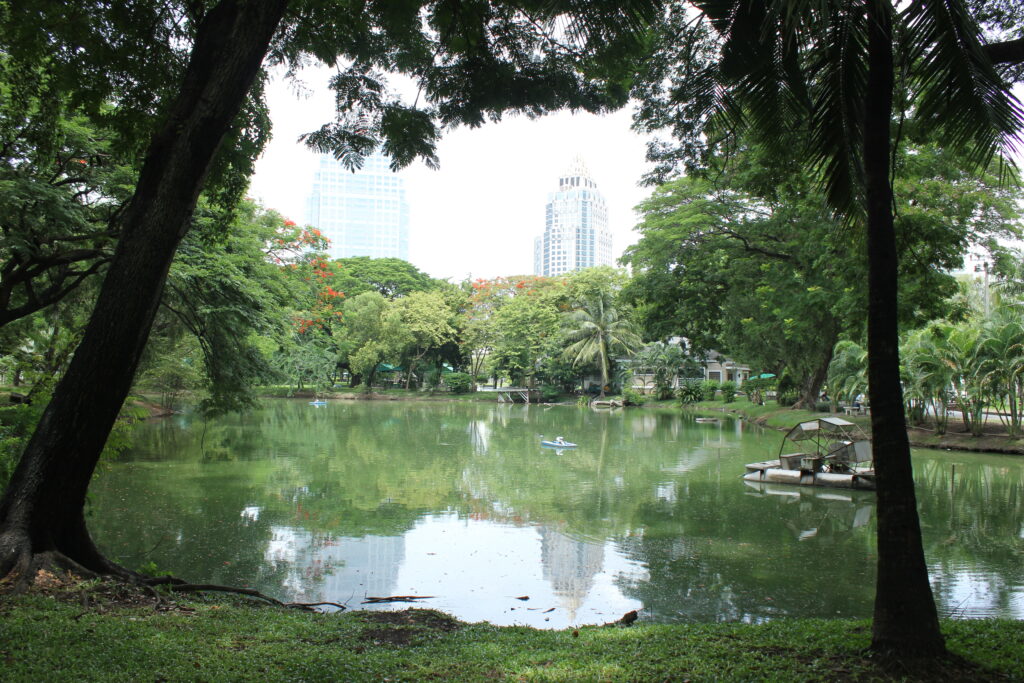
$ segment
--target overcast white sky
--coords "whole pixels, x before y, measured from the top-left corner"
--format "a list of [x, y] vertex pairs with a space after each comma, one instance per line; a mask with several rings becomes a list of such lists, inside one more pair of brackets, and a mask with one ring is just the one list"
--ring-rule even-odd
[[[466, 277], [489, 277], [533, 272], [533, 238], [542, 232], [547, 193], [557, 190], [557, 179], [576, 155], [581, 156], [606, 200], [616, 257], [636, 239], [634, 207], [652, 191], [636, 185], [646, 168], [644, 139], [630, 130], [630, 113], [625, 110], [604, 117], [563, 112], [536, 120], [514, 117], [476, 129], [461, 128], [448, 133], [439, 144], [440, 171], [431, 171], [418, 162], [403, 172], [410, 206], [410, 261], [432, 276], [460, 281]], [[304, 208], [316, 166], [316, 156], [297, 141], [298, 136], [333, 119], [333, 100], [326, 84], [327, 72], [311, 72], [303, 75], [311, 96], [299, 99], [290, 86], [277, 79], [267, 90], [275, 136], [256, 167], [249, 195], [294, 220], [304, 221]]]

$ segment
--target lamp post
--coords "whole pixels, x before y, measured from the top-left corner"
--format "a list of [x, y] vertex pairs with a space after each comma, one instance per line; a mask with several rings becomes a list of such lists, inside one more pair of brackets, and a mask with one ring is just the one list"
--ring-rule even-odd
[[984, 261], [981, 263], [975, 265], [974, 270], [976, 273], [981, 272], [983, 273], [983, 297], [985, 318], [988, 318], [990, 311], [989, 280], [989, 265], [988, 261]]

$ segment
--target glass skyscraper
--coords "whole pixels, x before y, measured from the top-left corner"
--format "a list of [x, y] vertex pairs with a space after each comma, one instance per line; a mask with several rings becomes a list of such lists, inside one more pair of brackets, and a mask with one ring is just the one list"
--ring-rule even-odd
[[558, 191], [550, 194], [546, 206], [545, 226], [543, 234], [535, 239], [534, 273], [538, 275], [554, 276], [572, 271], [599, 265], [613, 265], [612, 238], [607, 226], [607, 211], [605, 202], [581, 159], [576, 157], [567, 172], [560, 177]]
[[320, 230], [330, 241], [329, 254], [335, 258], [357, 256], [409, 258], [409, 211], [403, 179], [389, 169], [389, 160], [378, 152], [366, 158], [362, 169], [352, 173], [330, 155], [322, 155], [314, 178], [312, 192], [307, 201], [306, 223]]

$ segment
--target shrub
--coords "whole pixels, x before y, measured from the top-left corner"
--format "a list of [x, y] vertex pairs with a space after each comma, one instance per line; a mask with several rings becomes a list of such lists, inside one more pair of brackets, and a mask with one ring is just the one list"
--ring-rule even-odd
[[815, 412], [824, 412], [826, 413], [831, 412], [831, 403], [827, 401], [818, 401], [815, 405]]
[[778, 381], [776, 402], [781, 406], [791, 406], [796, 403], [799, 398], [799, 388], [788, 369], [785, 369]]
[[713, 400], [716, 396], [717, 393], [721, 388], [724, 383], [713, 380], [706, 380], [702, 382], [703, 396], [703, 400]]
[[746, 393], [750, 401], [755, 404], [763, 404], [765, 395], [776, 387], [776, 382], [774, 378], [752, 378], [745, 381], [743, 385], [743, 389]]
[[786, 407], [794, 405], [798, 399], [798, 395], [794, 392], [779, 392], [777, 396], [776, 401], [779, 406]]
[[676, 392], [676, 398], [681, 405], [687, 405], [699, 402], [704, 400], [703, 380], [684, 380], [680, 385]]
[[442, 374], [440, 370], [435, 368], [427, 371], [424, 375], [423, 380], [423, 386], [424, 386], [431, 390], [438, 389], [442, 381]]
[[734, 382], [723, 382], [721, 388], [722, 398], [725, 403], [730, 403], [735, 400], [737, 392], [736, 386]]
[[550, 385], [541, 385], [540, 391], [541, 399], [545, 402], [552, 402], [556, 401], [561, 397], [561, 393], [557, 387]]
[[642, 406], [646, 401], [646, 397], [637, 391], [628, 388], [623, 391], [623, 401], [625, 405]]
[[475, 386], [472, 378], [468, 373], [454, 372], [445, 376], [444, 381], [445, 385], [454, 393], [458, 394], [467, 393], [474, 390]]

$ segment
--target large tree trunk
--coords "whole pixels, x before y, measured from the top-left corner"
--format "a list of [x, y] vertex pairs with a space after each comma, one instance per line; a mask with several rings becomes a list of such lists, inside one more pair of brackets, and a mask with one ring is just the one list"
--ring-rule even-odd
[[818, 364], [804, 382], [800, 399], [793, 407], [814, 411], [821, 395], [821, 389], [827, 379], [828, 371], [833, 355], [833, 351], [838, 339], [838, 330], [834, 319], [826, 337], [823, 341], [822, 348]]
[[245, 99], [289, 0], [222, 0], [202, 19], [178, 96], [150, 144], [134, 195], [123, 216], [120, 239], [83, 339], [26, 449], [0, 503], [0, 577], [16, 571], [23, 585], [43, 562], [87, 572], [131, 575], [104, 558], [94, 545], [86, 529], [83, 510], [87, 488], [103, 446], [129, 390], [160, 299], [165, 279], [177, 246], [185, 231], [214, 154]]
[[877, 543], [878, 559], [872, 649], [878, 652], [902, 656], [935, 655], [945, 651], [924, 557], [904, 412], [899, 367], [897, 303], [897, 259], [892, 207], [893, 194], [890, 178], [890, 130], [893, 90], [892, 6], [888, 0], [869, 0], [868, 5], [869, 38], [867, 99], [864, 124], [864, 164], [866, 185], [869, 276], [868, 336], [870, 400], [872, 409], [873, 454], [877, 478]]

